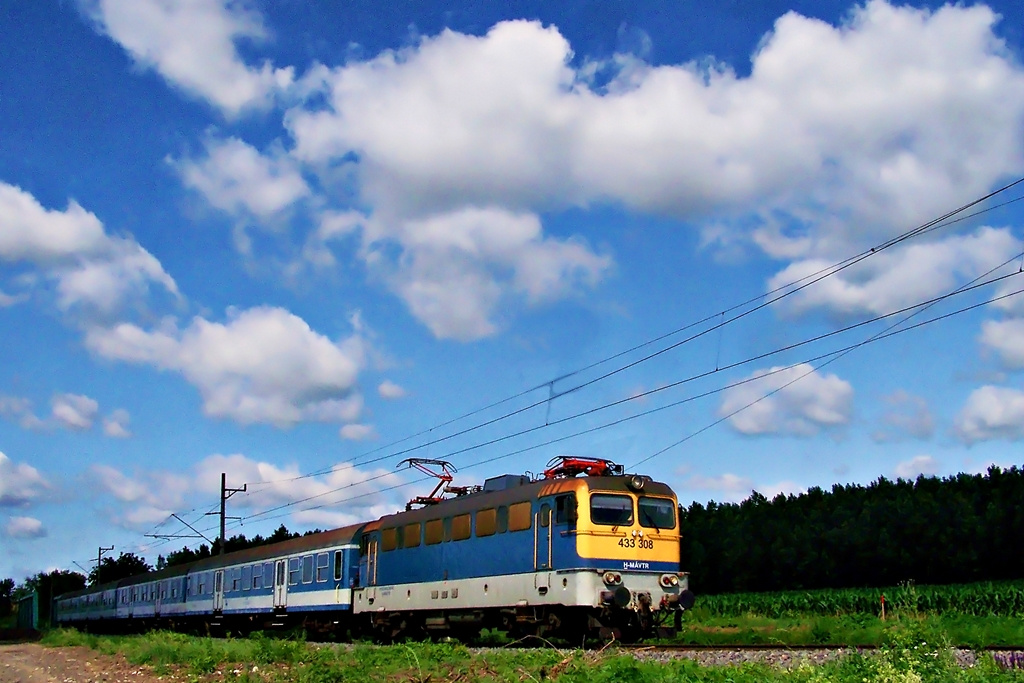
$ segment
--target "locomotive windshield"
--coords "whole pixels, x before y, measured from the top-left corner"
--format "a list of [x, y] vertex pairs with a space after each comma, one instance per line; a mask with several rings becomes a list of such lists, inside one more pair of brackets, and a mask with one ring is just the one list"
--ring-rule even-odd
[[631, 497], [622, 495], [606, 494], [593, 494], [590, 500], [592, 523], [604, 525], [619, 526], [631, 525], [633, 521], [633, 502]]
[[638, 499], [638, 512], [640, 523], [644, 528], [671, 529], [675, 527], [675, 519], [676, 507], [674, 502], [669, 499], [648, 497], [644, 496]]

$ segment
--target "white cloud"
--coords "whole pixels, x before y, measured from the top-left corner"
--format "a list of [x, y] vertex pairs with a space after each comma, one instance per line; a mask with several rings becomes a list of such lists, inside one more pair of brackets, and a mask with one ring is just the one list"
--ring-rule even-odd
[[75, 430], [86, 430], [91, 428], [99, 410], [99, 405], [97, 401], [87, 396], [72, 394], [58, 394], [52, 398], [51, 402], [53, 419], [64, 428]]
[[32, 411], [32, 405], [31, 401], [25, 398], [19, 397], [0, 395], [0, 418], [12, 420], [17, 420], [24, 429], [37, 430], [43, 429], [47, 426], [45, 422], [35, 415]]
[[[874, 0], [858, 8], [838, 27], [791, 12], [780, 18], [755, 51], [750, 76], [738, 77], [727, 65], [695, 62], [654, 67], [628, 54], [574, 68], [572, 47], [556, 28], [525, 21], [501, 22], [479, 37], [447, 30], [407, 48], [337, 67], [313, 69], [302, 83], [313, 104], [292, 107], [285, 119], [297, 157], [323, 172], [328, 188], [343, 167], [351, 178], [340, 195], [367, 209], [364, 243], [368, 263], [438, 337], [473, 339], [495, 333], [510, 293], [535, 303], [539, 296], [559, 297], [596, 281], [611, 263], [580, 244], [544, 236], [537, 217], [549, 211], [607, 203], [683, 218], [709, 230], [705, 246], [751, 244], [773, 257], [797, 260], [797, 271], [893, 235], [982, 192], [1024, 167], [1024, 70], [992, 29], [999, 18], [987, 7], [946, 6], [930, 12]], [[964, 242], [946, 241], [923, 251], [924, 262], [893, 255], [886, 266], [843, 280], [812, 304], [870, 311], [941, 286], [941, 269]], [[520, 234], [529, 223], [533, 232], [513, 245], [511, 260], [497, 257], [503, 236]], [[466, 230], [476, 212], [490, 212], [494, 230]], [[971, 254], [957, 275], [975, 272], [980, 263]], [[599, 86], [594, 74], [611, 76]]]
[[15, 516], [10, 518], [4, 529], [5, 533], [8, 537], [22, 539], [33, 539], [45, 537], [47, 532], [40, 520], [30, 517]]
[[293, 515], [305, 514], [304, 521], [313, 524], [324, 523], [326, 513], [344, 514], [349, 522], [360, 518], [365, 519], [374, 511], [394, 512], [392, 497], [381, 489], [401, 483], [402, 479], [390, 469], [361, 469], [349, 463], [337, 463], [324, 475], [313, 477], [303, 477], [296, 463], [283, 466], [251, 459], [241, 454], [223, 455], [210, 455], [196, 466], [195, 477], [197, 488], [209, 492], [219, 491], [220, 472], [228, 472], [228, 485], [236, 487], [248, 482], [247, 494], [235, 497], [232, 501], [237, 507], [257, 511], [302, 500], [293, 507]]
[[[853, 388], [849, 383], [833, 374], [821, 374], [806, 363], [787, 368], [775, 367], [754, 372], [749, 378], [762, 378], [728, 389], [724, 394], [718, 414], [723, 417], [740, 410], [727, 421], [738, 432], [749, 435], [764, 435], [769, 434], [807, 436], [813, 435], [824, 429], [832, 429], [848, 424], [852, 409]], [[771, 391], [778, 392], [768, 396]]]
[[132, 239], [108, 235], [97, 217], [72, 201], [64, 212], [45, 209], [32, 195], [17, 187], [0, 182], [0, 261], [29, 263], [41, 269], [48, 279], [56, 282], [58, 306], [66, 310], [73, 308], [109, 316], [130, 297], [147, 294], [151, 284], [156, 284], [174, 296], [178, 295], [176, 283], [164, 270], [157, 259]]
[[[946, 237], [932, 242], [908, 244], [877, 253], [861, 263], [822, 280], [783, 300], [780, 304], [788, 311], [801, 312], [820, 307], [848, 315], [863, 313], [879, 315], [906, 307], [953, 290], [959, 282], [970, 280], [1004, 262], [1020, 251], [1020, 243], [1008, 229], [995, 229], [985, 227], [967, 235]], [[797, 260], [771, 278], [767, 287], [771, 291], [790, 283], [801, 280], [830, 267], [832, 263], [828, 258]]]
[[116, 468], [98, 463], [90, 468], [91, 475], [98, 487], [111, 495], [118, 501], [127, 505], [128, 509], [111, 514], [115, 522], [129, 529], [140, 529], [166, 520], [172, 513], [181, 508], [186, 496], [194, 486], [187, 476], [159, 470], [146, 470], [136, 478], [127, 475]]
[[175, 164], [185, 185], [200, 192], [210, 204], [230, 214], [246, 214], [262, 219], [268, 219], [310, 194], [310, 189], [299, 171], [295, 162], [280, 151], [269, 156], [263, 155], [253, 147], [236, 138], [221, 140], [210, 138], [206, 140], [206, 157], [200, 160], [182, 160]]
[[86, 335], [86, 346], [99, 356], [128, 362], [149, 364], [161, 369], [179, 372], [201, 392], [205, 414], [215, 417], [229, 418], [241, 423], [267, 422], [286, 427], [301, 421], [353, 421], [362, 410], [362, 399], [356, 388], [357, 375], [365, 362], [366, 342], [357, 334], [337, 343], [312, 330], [304, 320], [280, 308], [259, 307], [231, 314], [226, 324], [195, 317], [187, 328], [179, 330], [173, 322], [150, 332], [127, 322], [109, 328], [93, 327]]
[[377, 435], [373, 426], [364, 424], [348, 424], [341, 427], [339, 431], [339, 435], [342, 439], [354, 441], [362, 441], [375, 439]]
[[4, 453], [0, 452], [0, 507], [21, 507], [29, 504], [41, 496], [44, 490], [50, 488], [49, 482], [33, 467], [24, 463], [16, 464]]
[[906, 479], [915, 479], [918, 475], [933, 476], [938, 472], [939, 465], [935, 458], [929, 455], [919, 455], [910, 460], [899, 463], [894, 471], [895, 477]]
[[934, 419], [929, 408], [928, 403], [925, 399], [902, 390], [898, 390], [891, 395], [883, 397], [883, 402], [889, 406], [889, 410], [882, 417], [882, 426], [871, 435], [876, 442], [887, 442], [896, 441], [906, 438], [926, 439], [931, 437], [934, 432]]
[[399, 385], [389, 380], [384, 380], [378, 387], [378, 393], [382, 398], [389, 399], [397, 399], [405, 397], [407, 394], [406, 390]]
[[127, 438], [131, 436], [128, 426], [130, 422], [130, 416], [127, 410], [121, 409], [116, 409], [107, 416], [103, 418], [103, 430], [105, 435], [112, 438]]
[[1024, 368], [1024, 319], [1018, 318], [999, 321], [988, 320], [982, 323], [982, 332], [980, 340], [983, 345], [995, 351], [1006, 368], [1013, 369], [1019, 369]]
[[981, 441], [1001, 439], [1010, 440], [1019, 440], [1024, 438], [1024, 393], [1016, 389], [987, 385], [972, 391], [955, 421], [955, 432], [961, 440], [969, 444]]
[[747, 498], [756, 490], [767, 498], [771, 499], [780, 494], [785, 495], [794, 495], [804, 492], [804, 488], [794, 482], [785, 480], [774, 484], [756, 485], [752, 479], [729, 473], [725, 473], [716, 477], [711, 477], [700, 475], [692, 475], [685, 480], [681, 486], [682, 490], [719, 493], [723, 495], [723, 499], [730, 502], [739, 502]]
[[166, 79], [189, 93], [203, 98], [229, 115], [236, 115], [245, 108], [265, 106], [270, 103], [275, 93], [291, 85], [294, 74], [293, 68], [276, 69], [267, 61], [258, 67], [248, 66], [236, 50], [236, 41], [265, 39], [266, 35], [261, 16], [246, 3], [229, 0], [84, 0], [89, 13], [99, 29], [121, 45], [138, 64], [154, 69]]
[[108, 239], [98, 218], [81, 207], [77, 202], [71, 201], [65, 211], [47, 210], [29, 193], [18, 187], [0, 182], [0, 258], [7, 261], [27, 261], [39, 264], [59, 262], [74, 256], [96, 254], [104, 250]]
[[[544, 236], [539, 218], [533, 214], [512, 213], [498, 208], [470, 208], [394, 224], [369, 221], [364, 233], [367, 264], [381, 275], [406, 303], [413, 314], [427, 325], [437, 338], [472, 340], [496, 333], [495, 312], [517, 299], [536, 304], [561, 298], [583, 286], [593, 286], [611, 265], [611, 257], [595, 254], [579, 240], [558, 240]], [[399, 259], [391, 260], [387, 255], [394, 240], [402, 246]]]
[[[556, 28], [525, 21], [502, 22], [480, 37], [445, 31], [410, 48], [313, 74], [309, 81], [324, 84], [329, 108], [292, 108], [286, 120], [300, 158], [321, 164], [355, 152], [364, 194], [371, 204], [411, 216], [444, 213], [466, 206], [501, 206], [510, 210], [577, 205], [610, 198], [639, 209], [692, 217], [725, 207], [773, 208], [808, 227], [814, 217], [849, 215], [855, 233], [885, 232], [947, 207], [952, 197], [974, 197], [1000, 177], [1020, 169], [1024, 78], [1018, 65], [992, 29], [998, 17], [987, 7], [945, 7], [933, 12], [895, 6], [876, 0], [856, 9], [840, 28], [790, 12], [780, 18], [754, 54], [750, 77], [740, 78], [727, 66], [692, 63], [654, 67], [618, 56], [609, 63], [572, 68], [572, 48]], [[811, 236], [817, 252], [835, 237], [834, 224]], [[602, 70], [614, 75], [607, 87], [594, 86], [589, 75]]]

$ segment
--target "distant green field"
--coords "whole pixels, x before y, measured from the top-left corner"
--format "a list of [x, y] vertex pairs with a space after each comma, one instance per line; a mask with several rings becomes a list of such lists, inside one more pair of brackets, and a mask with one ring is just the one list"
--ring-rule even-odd
[[838, 589], [760, 593], [739, 593], [705, 596], [699, 596], [696, 605], [705, 615], [720, 617], [752, 615], [774, 618], [806, 615], [829, 616], [881, 614], [881, 599], [884, 594], [887, 615], [915, 615], [919, 614], [977, 616], [1024, 617], [1024, 581], [1008, 582], [988, 582], [943, 586], [916, 586], [911, 584], [886, 588]]

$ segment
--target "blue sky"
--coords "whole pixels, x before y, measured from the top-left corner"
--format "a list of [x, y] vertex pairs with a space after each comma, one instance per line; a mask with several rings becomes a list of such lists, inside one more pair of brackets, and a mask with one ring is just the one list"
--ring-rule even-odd
[[[766, 3], [363, 3], [83, 0], [9, 3], [0, 10], [0, 461], [0, 576], [85, 566], [100, 545], [155, 557], [193, 540], [158, 541], [145, 534], [189, 533], [175, 513], [213, 537], [220, 471], [248, 491], [230, 502], [236, 534], [335, 526], [392, 512], [429, 486], [395, 465], [408, 456], [450, 459], [463, 485], [503, 472], [541, 471], [550, 457], [567, 453], [612, 459], [671, 483], [683, 501], [740, 500], [756, 489], [768, 495], [895, 476], [942, 475], [1021, 463], [1015, 452], [1024, 433], [1024, 297], [1018, 296], [1024, 186], [1013, 187], [937, 228], [894, 245], [760, 309], [761, 297], [943, 215], [1024, 175], [1024, 25], [1012, 4]], [[948, 294], [979, 278], [984, 285], [942, 300], [892, 329], [956, 314], [834, 357], [826, 355], [876, 336], [901, 319], [895, 316], [789, 350], [785, 347]]]

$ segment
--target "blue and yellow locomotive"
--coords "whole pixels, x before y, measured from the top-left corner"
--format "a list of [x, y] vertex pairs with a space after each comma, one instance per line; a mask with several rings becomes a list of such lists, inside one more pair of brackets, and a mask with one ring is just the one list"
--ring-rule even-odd
[[[311, 628], [368, 632], [382, 639], [433, 636], [470, 637], [487, 627], [519, 635], [535, 634], [633, 639], [649, 636], [659, 628], [671, 630], [670, 619], [694, 604], [685, 573], [679, 571], [679, 524], [676, 498], [669, 487], [642, 475], [623, 475], [622, 468], [607, 461], [561, 457], [539, 479], [511, 474], [488, 479], [482, 487], [436, 489], [431, 496], [415, 499], [408, 510], [369, 522], [208, 559], [58, 598], [55, 605], [56, 622], [97, 628], [126, 624], [139, 627], [197, 624], [243, 630], [300, 622]], [[452, 481], [445, 462], [418, 460], [416, 466], [442, 465], [442, 484]]]

